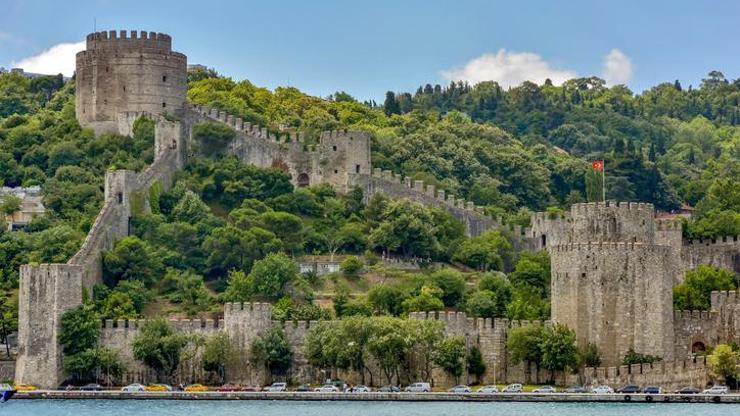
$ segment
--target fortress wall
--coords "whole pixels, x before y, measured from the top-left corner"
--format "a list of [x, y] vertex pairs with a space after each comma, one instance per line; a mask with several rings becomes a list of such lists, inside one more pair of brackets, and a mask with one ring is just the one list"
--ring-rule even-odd
[[727, 269], [736, 273], [740, 273], [740, 236], [728, 236], [715, 239], [691, 240], [685, 241], [681, 248], [681, 266], [680, 275], [682, 280], [686, 271], [693, 269], [702, 264], [711, 265]]
[[630, 366], [606, 367], [593, 368], [588, 367], [583, 370], [583, 385], [594, 386], [605, 384], [615, 387], [620, 387], [626, 384], [637, 384], [641, 386], [653, 385], [662, 387], [664, 392], [668, 393], [687, 386], [702, 388], [707, 385], [710, 380], [704, 356], [695, 359], [670, 361], [662, 361], [651, 364], [637, 364]]
[[580, 347], [595, 341], [601, 352], [604, 363], [613, 365], [619, 362], [630, 347], [634, 347], [636, 351], [672, 359], [674, 338], [673, 332], [672, 295], [673, 278], [675, 271], [670, 247], [650, 245], [639, 243], [579, 243], [555, 246], [550, 249], [552, 268], [552, 320], [575, 330]]
[[674, 320], [675, 348], [674, 357], [681, 359], [688, 357], [693, 353], [692, 347], [701, 345], [700, 351], [702, 348], [716, 345], [719, 341], [719, 335], [717, 325], [719, 316], [717, 312], [711, 311], [674, 311]]

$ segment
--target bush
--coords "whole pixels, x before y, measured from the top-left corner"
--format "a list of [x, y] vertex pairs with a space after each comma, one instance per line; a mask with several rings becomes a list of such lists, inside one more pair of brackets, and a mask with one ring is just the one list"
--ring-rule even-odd
[[346, 277], [357, 277], [359, 273], [362, 269], [364, 265], [358, 257], [354, 256], [349, 256], [341, 262], [340, 268]]

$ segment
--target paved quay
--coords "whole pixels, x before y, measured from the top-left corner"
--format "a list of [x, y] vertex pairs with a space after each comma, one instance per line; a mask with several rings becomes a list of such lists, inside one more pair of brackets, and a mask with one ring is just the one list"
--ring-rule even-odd
[[697, 394], [693, 395], [661, 394], [652, 395], [644, 394], [583, 394], [561, 393], [519, 393], [515, 394], [499, 393], [492, 394], [470, 393], [465, 394], [451, 393], [383, 393], [379, 392], [363, 393], [292, 392], [133, 392], [111, 391], [53, 391], [39, 390], [30, 392], [18, 392], [13, 399], [45, 399], [54, 400], [77, 399], [118, 400], [269, 400], [300, 401], [395, 401], [418, 402], [452, 402], [456, 401], [467, 402], [620, 402], [643, 403], [719, 403], [740, 404], [740, 394], [712, 395]]

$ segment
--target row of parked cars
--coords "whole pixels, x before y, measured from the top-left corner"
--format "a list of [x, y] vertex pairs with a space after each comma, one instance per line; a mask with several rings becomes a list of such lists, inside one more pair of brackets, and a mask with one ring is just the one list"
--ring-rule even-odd
[[[136, 383], [125, 386], [120, 390], [126, 392], [161, 392], [174, 391], [197, 392], [213, 391], [218, 392], [288, 392], [288, 384], [284, 382], [276, 382], [264, 388], [254, 385], [225, 384], [219, 387], [211, 388], [201, 384], [181, 385], [174, 388], [165, 384], [155, 384], [145, 385]], [[589, 390], [582, 386], [573, 386], [561, 391], [567, 393], [581, 393], [608, 394], [616, 393], [629, 394], [663, 394], [663, 389], [657, 386], [649, 386], [641, 387], [635, 384], [628, 384], [615, 390], [607, 385], [595, 386]], [[363, 393], [374, 391], [366, 385], [349, 386], [339, 381], [330, 381], [321, 386], [312, 388], [309, 384], [303, 384], [291, 391], [300, 392], [340, 392]], [[501, 389], [494, 385], [487, 385], [477, 388], [475, 392], [484, 394], [503, 393], [520, 393], [524, 392], [522, 384], [512, 383]], [[692, 387], [687, 387], [674, 391], [675, 394], [702, 394], [719, 395], [728, 393], [728, 387], [716, 385], [710, 388], [703, 390]], [[429, 382], [417, 382], [408, 385], [402, 390], [405, 392], [424, 393], [433, 391]], [[107, 389], [99, 384], [91, 383], [78, 387], [67, 385], [59, 388], [68, 391], [74, 390], [85, 391], [101, 391]], [[469, 386], [460, 384], [447, 390], [452, 393], [472, 393], [473, 389]], [[558, 393], [557, 389], [552, 386], [541, 386], [531, 391], [535, 393]], [[378, 388], [375, 392], [402, 392], [401, 387], [389, 385]], [[15, 391], [31, 391], [38, 390], [36, 386], [25, 384], [14, 385]]]

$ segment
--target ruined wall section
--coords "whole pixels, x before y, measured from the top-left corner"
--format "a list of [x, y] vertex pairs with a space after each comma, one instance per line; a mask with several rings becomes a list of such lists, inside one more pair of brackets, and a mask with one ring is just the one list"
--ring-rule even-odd
[[533, 250], [537, 251], [545, 249], [550, 246], [571, 243], [573, 242], [572, 229], [572, 219], [569, 212], [552, 214], [545, 212], [539, 212], [532, 215], [531, 220], [531, 225], [526, 231], [528, 237], [530, 238]]
[[575, 330], [579, 345], [583, 346], [590, 342], [596, 343], [606, 364], [613, 365], [620, 362], [630, 346], [640, 353], [656, 355], [668, 360], [673, 358], [673, 323], [672, 290], [675, 267], [670, 247], [636, 243], [578, 243], [561, 245], [550, 248], [552, 267], [552, 320]]
[[91, 127], [97, 132], [115, 132], [118, 114], [127, 111], [144, 111], [155, 114], [171, 114], [183, 116], [187, 86], [187, 56], [171, 50], [171, 36], [161, 33], [141, 31], [113, 31], [90, 33], [86, 41], [86, 50], [79, 52], [76, 57], [76, 116], [82, 127]]

